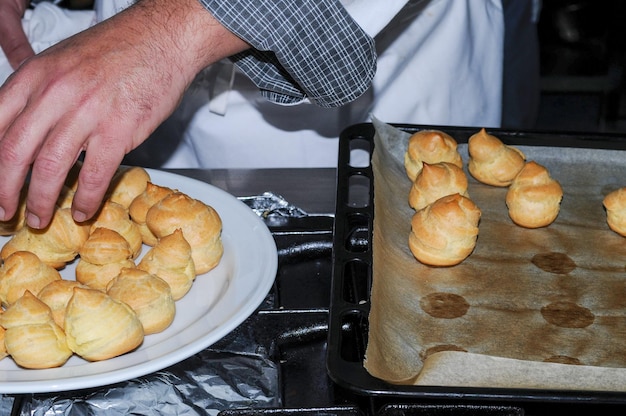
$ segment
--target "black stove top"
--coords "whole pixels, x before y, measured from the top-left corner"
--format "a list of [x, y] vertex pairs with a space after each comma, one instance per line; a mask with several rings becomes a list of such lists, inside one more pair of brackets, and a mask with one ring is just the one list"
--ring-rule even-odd
[[[612, 405], [549, 403], [483, 402], [450, 396], [448, 400], [375, 397], [360, 394], [335, 384], [328, 375], [326, 364], [333, 263], [333, 218], [328, 215], [286, 219], [268, 219], [268, 224], [276, 240], [279, 256], [279, 266], [275, 285], [259, 309], [234, 331], [202, 353], [190, 359], [190, 363], [211, 359], [228, 360], [230, 354], [249, 353], [267, 360], [275, 371], [278, 382], [274, 400], [250, 403], [239, 407], [207, 410], [196, 404], [196, 412], [229, 416], [266, 415], [356, 415], [395, 416], [416, 415], [451, 416], [498, 415], [599, 414], [622, 414], [625, 407]], [[111, 395], [111, 387], [104, 387], [99, 389], [43, 395], [14, 396], [12, 415], [39, 414], [52, 408], [51, 402], [65, 400], [64, 414], [95, 414], [79, 405], [88, 401], [86, 397], [96, 394]], [[49, 407], [43, 410], [42, 403]]]

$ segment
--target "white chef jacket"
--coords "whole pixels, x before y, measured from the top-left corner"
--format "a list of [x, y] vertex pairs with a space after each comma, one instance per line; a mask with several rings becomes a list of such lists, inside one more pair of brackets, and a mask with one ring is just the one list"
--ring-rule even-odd
[[[504, 25], [501, 0], [341, 0], [347, 10], [368, 34], [375, 36], [378, 54], [378, 69], [370, 90], [354, 102], [341, 108], [321, 108], [311, 104], [282, 106], [264, 100], [252, 82], [226, 61], [215, 65], [203, 73], [190, 89], [177, 110], [145, 143], [129, 155], [127, 162], [151, 167], [194, 168], [334, 167], [337, 163], [338, 135], [348, 125], [370, 120], [372, 115], [384, 121], [421, 124], [496, 127], [500, 125], [502, 103], [502, 72]], [[109, 16], [126, 6], [133, 0], [96, 0], [95, 13], [85, 12], [79, 23], [68, 24], [77, 12], [55, 10], [56, 22], [51, 28], [50, 19], [46, 20], [48, 33], [55, 32], [59, 40]], [[24, 20], [25, 29], [35, 47], [38, 40], [54, 41], [41, 34], [35, 35], [31, 28], [41, 24], [36, 18], [37, 14], [57, 6], [40, 4]], [[0, 55], [0, 72], [4, 69]]]

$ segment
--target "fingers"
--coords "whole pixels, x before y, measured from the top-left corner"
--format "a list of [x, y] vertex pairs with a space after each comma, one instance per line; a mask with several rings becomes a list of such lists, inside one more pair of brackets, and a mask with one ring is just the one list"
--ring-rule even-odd
[[22, 128], [17, 121], [25, 108], [29, 92], [27, 88], [19, 88], [19, 84], [14, 81], [14, 76], [6, 81], [0, 92], [0, 137], [0, 154], [2, 158], [0, 162], [0, 203], [0, 220], [5, 221], [11, 219], [16, 211], [18, 203], [18, 195], [23, 185], [32, 161], [36, 148], [29, 149], [29, 142], [22, 139], [30, 123], [26, 122]]
[[[24, 135], [16, 134], [17, 140], [26, 144], [23, 153], [28, 155], [28, 149], [35, 147], [36, 153], [30, 158], [33, 160], [26, 203], [27, 210], [26, 217], [28, 225], [34, 228], [43, 228], [49, 223], [53, 215], [57, 200], [68, 174], [81, 152], [85, 151], [85, 157], [78, 178], [77, 188], [73, 201], [72, 210], [75, 221], [81, 222], [91, 218], [99, 208], [110, 181], [125, 154], [132, 145], [125, 142], [125, 135], [120, 132], [128, 130], [126, 123], [118, 119], [118, 125], [123, 127], [119, 132], [117, 128], [101, 130], [99, 123], [93, 124], [94, 115], [102, 111], [92, 103], [85, 103], [78, 107], [63, 108], [56, 114], [47, 107], [39, 108], [45, 99], [30, 106], [13, 125], [12, 130], [27, 124], [38, 126], [25, 129]], [[34, 120], [31, 113], [40, 116], [47, 110], [51, 118]], [[48, 132], [43, 126], [53, 126]]]
[[0, 3], [0, 19], [3, 23], [0, 26], [0, 45], [12, 68], [15, 69], [24, 61], [35, 54], [23, 29], [21, 20], [23, 16], [26, 2], [19, 0], [6, 0]]
[[85, 153], [84, 162], [79, 174], [78, 185], [76, 193], [73, 198], [72, 209], [72, 214], [75, 221], [81, 222], [92, 218], [96, 213], [100, 207], [105, 194], [108, 189], [110, 182], [121, 162], [125, 153], [120, 151], [120, 146], [110, 146], [115, 141], [108, 139], [95, 138], [90, 141]]
[[[102, 139], [90, 129], [90, 124], [75, 121], [89, 119], [82, 114], [68, 117], [69, 123], [59, 122], [56, 127], [42, 136], [40, 131], [29, 131], [30, 137], [43, 137], [37, 153], [32, 156], [32, 165], [26, 203], [26, 221], [31, 228], [45, 228], [51, 220], [58, 198], [70, 170], [84, 149], [85, 157], [78, 178], [78, 185], [73, 200], [72, 211], [74, 219], [80, 223], [89, 219], [98, 211], [111, 179], [122, 160], [126, 147], [111, 139]], [[27, 167], [6, 182], [21, 184], [20, 178], [28, 172], [28, 164], [22, 164]], [[10, 187], [10, 192], [20, 192]]]
[[[74, 138], [84, 139], [86, 133], [80, 130], [80, 125], [69, 125], [59, 121], [59, 115], [64, 112], [59, 104], [55, 108], [43, 107], [43, 102], [35, 100], [25, 107], [14, 109], [15, 118], [11, 121], [4, 120], [5, 114], [0, 119], [0, 129], [2, 133], [0, 141], [0, 151], [2, 155], [2, 161], [0, 165], [0, 176], [5, 179], [0, 185], [0, 205], [3, 209], [6, 219], [11, 217], [16, 207], [15, 192], [19, 191], [32, 165], [30, 182], [35, 184], [28, 189], [27, 200], [27, 223], [34, 228], [46, 227], [52, 215], [53, 209], [67, 173], [82, 145], [81, 141]], [[43, 180], [45, 186], [37, 185]], [[0, 95], [0, 105], [4, 96]]]
[[[131, 145], [121, 142], [125, 136], [116, 128], [120, 126], [123, 133], [129, 126], [118, 118], [118, 123], [92, 123], [97, 117], [105, 112], [94, 104], [102, 102], [89, 103], [82, 101], [64, 84], [56, 89], [53, 82], [42, 90], [29, 90], [27, 86], [36, 82], [24, 82], [28, 80], [37, 80], [36, 71], [32, 71], [31, 61], [0, 90], [0, 178], [0, 220], [9, 220], [16, 211], [21, 187], [31, 170], [26, 203], [27, 210], [26, 215], [28, 225], [34, 228], [42, 228], [47, 226], [52, 217], [58, 197], [68, 172], [81, 152], [87, 148], [88, 154], [79, 178], [75, 209], [76, 219], [82, 221], [92, 216], [98, 208], [112, 175]], [[116, 126], [103, 132], [100, 126]]]
[[72, 125], [66, 127], [59, 123], [54, 129], [42, 136], [42, 143], [39, 147], [38, 152], [34, 154], [26, 202], [26, 220], [28, 225], [33, 228], [43, 228], [47, 226], [52, 218], [58, 197], [61, 191], [70, 168], [78, 158], [86, 132], [78, 126]]

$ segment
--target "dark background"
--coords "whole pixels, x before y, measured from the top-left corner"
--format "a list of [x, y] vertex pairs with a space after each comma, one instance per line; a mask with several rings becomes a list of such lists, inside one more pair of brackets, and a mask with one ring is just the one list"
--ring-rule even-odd
[[626, 33], [626, 3], [622, 0], [544, 0], [538, 27], [541, 55], [541, 101], [537, 125], [538, 129], [574, 131], [609, 132], [626, 133], [626, 90], [624, 80]]

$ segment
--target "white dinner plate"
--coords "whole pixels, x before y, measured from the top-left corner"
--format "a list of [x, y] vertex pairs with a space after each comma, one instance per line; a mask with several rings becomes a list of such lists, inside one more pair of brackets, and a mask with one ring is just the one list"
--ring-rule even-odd
[[[265, 298], [273, 284], [277, 270], [277, 250], [272, 235], [259, 217], [246, 205], [231, 195], [213, 186], [197, 180], [157, 170], [148, 170], [153, 183], [179, 190], [212, 206], [220, 214], [223, 224], [222, 238], [224, 247], [224, 253], [219, 265], [208, 273], [197, 276], [190, 291], [176, 303], [176, 315], [172, 325], [161, 333], [148, 335], [139, 348], [122, 356], [98, 362], [88, 362], [75, 355], [62, 367], [38, 370], [19, 368], [9, 356], [0, 361], [0, 393], [30, 393], [63, 391], [101, 386], [127, 380], [157, 371], [179, 362], [210, 346], [233, 330], [255, 311]], [[75, 280], [75, 261], [61, 271], [63, 278]], [[0, 246], [8, 241], [8, 237], [1, 237]], [[142, 254], [149, 248], [144, 246]]]

